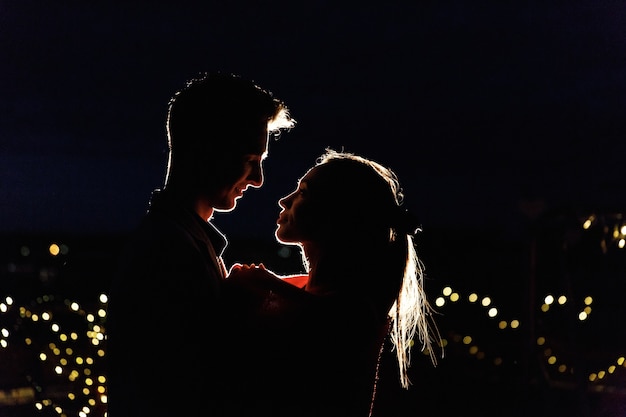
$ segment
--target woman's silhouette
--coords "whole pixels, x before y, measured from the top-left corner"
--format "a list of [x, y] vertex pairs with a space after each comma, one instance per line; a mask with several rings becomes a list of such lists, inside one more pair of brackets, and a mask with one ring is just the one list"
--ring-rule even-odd
[[415, 251], [413, 237], [418, 228], [416, 221], [403, 207], [402, 189], [394, 172], [371, 160], [350, 153], [327, 150], [300, 180], [296, 190], [279, 201], [281, 211], [277, 221], [276, 239], [282, 243], [300, 247], [307, 276], [277, 276], [262, 266], [236, 264], [232, 267], [226, 283], [228, 306], [233, 322], [229, 335], [238, 347], [232, 351], [238, 365], [231, 370], [242, 397], [231, 405], [243, 415], [304, 416], [371, 416], [381, 350], [387, 337], [393, 342], [402, 385], [407, 388], [411, 346], [414, 340], [435, 359], [431, 345], [437, 335], [423, 287], [423, 266]]

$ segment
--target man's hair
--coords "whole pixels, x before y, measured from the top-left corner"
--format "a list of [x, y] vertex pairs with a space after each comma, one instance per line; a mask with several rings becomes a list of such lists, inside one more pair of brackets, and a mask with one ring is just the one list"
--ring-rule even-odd
[[168, 104], [167, 121], [167, 131], [169, 150], [192, 150], [201, 149], [210, 142], [210, 147], [228, 145], [228, 141], [234, 136], [245, 137], [266, 124], [269, 132], [277, 137], [282, 129], [290, 129], [296, 122], [291, 117], [288, 109], [282, 101], [274, 97], [271, 92], [263, 89], [253, 81], [244, 79], [235, 74], [215, 72], [217, 73], [202, 73], [198, 77], [190, 79], [183, 88], [175, 93]]

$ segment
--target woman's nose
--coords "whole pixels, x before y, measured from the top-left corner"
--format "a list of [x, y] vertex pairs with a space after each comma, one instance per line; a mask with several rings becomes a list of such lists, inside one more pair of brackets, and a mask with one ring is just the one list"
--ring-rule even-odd
[[279, 199], [278, 203], [280, 207], [284, 208], [288, 208], [290, 204], [290, 196], [292, 195], [289, 195]]

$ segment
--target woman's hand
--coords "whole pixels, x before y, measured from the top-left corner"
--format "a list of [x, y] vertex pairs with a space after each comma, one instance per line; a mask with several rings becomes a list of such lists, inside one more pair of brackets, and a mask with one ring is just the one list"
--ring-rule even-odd
[[271, 271], [267, 270], [265, 266], [262, 263], [258, 265], [254, 264], [247, 264], [235, 263], [230, 267], [226, 282], [233, 288], [247, 289], [245, 290], [252, 293], [260, 293], [264, 294], [266, 290], [274, 288], [279, 277]]
[[264, 271], [268, 271], [267, 270], [263, 263], [260, 263], [257, 267], [255, 263], [249, 264], [248, 264], [237, 263], [233, 264], [228, 272], [229, 277], [231, 273], [241, 271], [245, 271], [257, 269], [260, 269]]
[[234, 279], [239, 281], [243, 280], [247, 281], [279, 278], [276, 274], [271, 271], [267, 270], [263, 263], [258, 264], [260, 265], [252, 264], [246, 264], [236, 263], [231, 266], [228, 273], [227, 279]]

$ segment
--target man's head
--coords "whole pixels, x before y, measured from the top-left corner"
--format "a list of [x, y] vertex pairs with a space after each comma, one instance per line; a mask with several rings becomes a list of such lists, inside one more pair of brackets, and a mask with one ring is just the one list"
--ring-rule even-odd
[[208, 208], [224, 211], [232, 210], [236, 206], [236, 201], [247, 187], [260, 187], [263, 182], [263, 159], [267, 156], [269, 135], [278, 136], [283, 129], [290, 129], [295, 123], [284, 103], [273, 97], [272, 93], [261, 88], [253, 82], [232, 74], [206, 73], [187, 82], [186, 86], [175, 94], [170, 101], [167, 116], [167, 132], [170, 155], [165, 188], [171, 188], [191, 199], [204, 211]]

